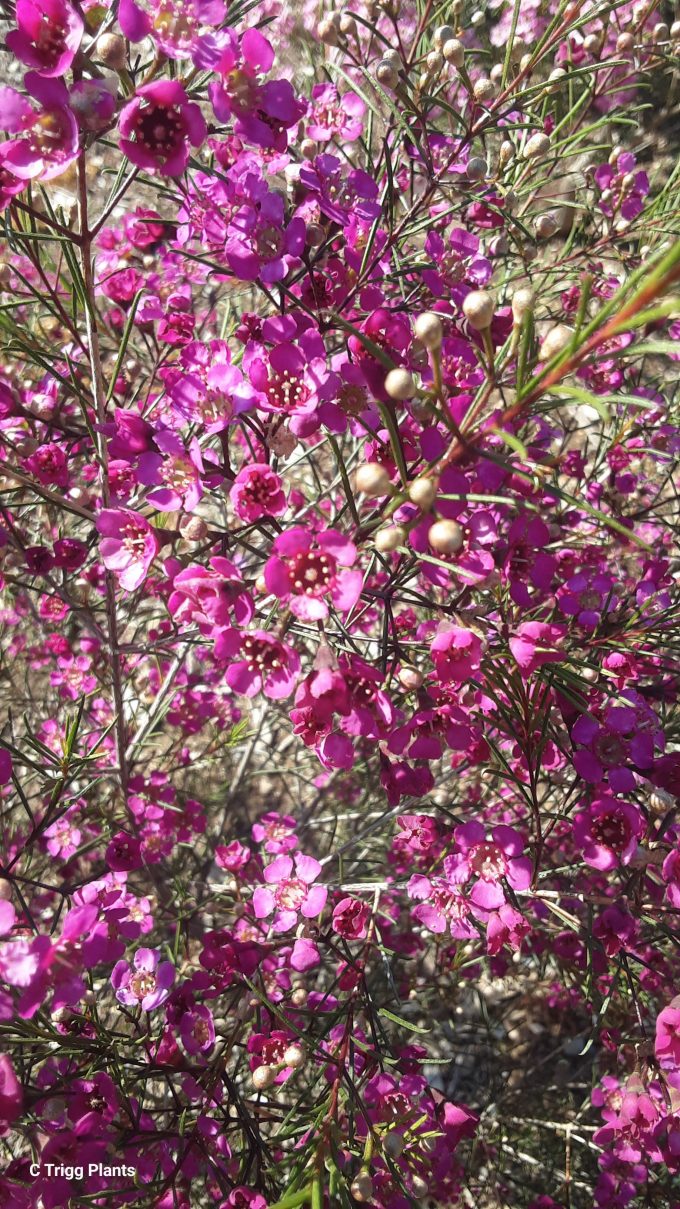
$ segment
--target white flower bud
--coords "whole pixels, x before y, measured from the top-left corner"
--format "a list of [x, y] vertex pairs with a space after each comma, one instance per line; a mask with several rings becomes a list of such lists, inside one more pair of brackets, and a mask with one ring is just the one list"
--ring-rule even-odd
[[536, 219], [535, 226], [535, 232], [538, 238], [546, 239], [552, 237], [556, 232], [558, 228], [558, 222], [554, 213], [550, 211], [541, 215]]
[[493, 96], [495, 91], [493, 83], [489, 78], [482, 77], [474, 83], [473, 92], [475, 99], [480, 102], [488, 102]]
[[440, 317], [434, 312], [424, 312], [417, 317], [414, 326], [414, 334], [416, 338], [426, 348], [432, 350], [440, 347], [442, 340], [442, 325]]
[[424, 512], [429, 511], [433, 504], [436, 497], [437, 487], [435, 480], [425, 475], [421, 475], [414, 480], [408, 487], [408, 497], [411, 502], [420, 508]]
[[422, 686], [424, 678], [422, 674], [416, 669], [407, 665], [401, 668], [398, 673], [398, 679], [403, 688], [409, 691], [414, 691], [418, 689]]
[[367, 1171], [360, 1171], [353, 1181], [350, 1187], [350, 1192], [352, 1196], [356, 1201], [363, 1202], [369, 1201], [373, 1195], [373, 1186], [371, 1178]]
[[276, 1071], [271, 1066], [263, 1065], [256, 1068], [252, 1073], [251, 1077], [253, 1085], [257, 1091], [265, 1090], [273, 1085], [276, 1077]]
[[395, 525], [393, 526], [387, 526], [377, 531], [374, 537], [374, 543], [377, 550], [382, 553], [388, 553], [393, 551], [404, 544], [406, 537], [406, 530], [401, 526]]
[[126, 49], [125, 40], [120, 35], [109, 32], [101, 35], [97, 40], [95, 47], [95, 58], [114, 71], [120, 71], [125, 67], [126, 59]]
[[539, 354], [541, 361], [546, 361], [551, 359], [566, 348], [570, 343], [574, 335], [574, 329], [565, 324], [558, 324], [547, 332], [540, 346]]
[[476, 290], [467, 295], [463, 302], [463, 312], [469, 324], [474, 330], [481, 331], [487, 329], [490, 325], [494, 315], [495, 303], [493, 296], [486, 290]]
[[514, 325], [520, 326], [526, 314], [534, 310], [535, 296], [533, 290], [529, 287], [520, 287], [513, 294], [511, 303]]
[[433, 40], [436, 47], [441, 48], [447, 42], [454, 37], [455, 30], [449, 25], [443, 25], [438, 27], [435, 31]]
[[189, 514], [181, 517], [179, 524], [179, 530], [182, 536], [189, 542], [198, 542], [204, 540], [208, 532], [208, 526], [202, 518], [195, 515]]
[[543, 157], [547, 154], [550, 149], [550, 138], [545, 133], [537, 132], [528, 139], [523, 148], [522, 153], [523, 158], [528, 159], [535, 159]]
[[385, 381], [385, 390], [389, 397], [395, 400], [406, 400], [412, 398], [416, 392], [416, 386], [413, 377], [409, 371], [403, 368], [395, 368], [388, 372]]
[[464, 539], [463, 531], [460, 525], [452, 520], [443, 519], [433, 523], [428, 532], [428, 540], [431, 546], [437, 553], [446, 554], [452, 554], [461, 549]]
[[355, 476], [355, 489], [370, 498], [375, 498], [392, 494], [392, 486], [389, 475], [383, 466], [378, 463], [367, 463], [357, 469]]
[[287, 1047], [284, 1053], [283, 1058], [285, 1066], [294, 1069], [300, 1069], [304, 1064], [306, 1060], [306, 1056], [304, 1051], [300, 1045], [294, 1043]]
[[380, 84], [388, 88], [395, 89], [399, 81], [399, 75], [391, 63], [384, 59], [379, 62], [376, 71], [376, 76]]
[[471, 157], [466, 167], [466, 175], [470, 180], [477, 181], [484, 179], [487, 176], [488, 168], [486, 161], [480, 157]]
[[456, 38], [450, 38], [443, 44], [442, 51], [444, 58], [455, 67], [460, 67], [464, 64], [465, 52], [463, 44]]

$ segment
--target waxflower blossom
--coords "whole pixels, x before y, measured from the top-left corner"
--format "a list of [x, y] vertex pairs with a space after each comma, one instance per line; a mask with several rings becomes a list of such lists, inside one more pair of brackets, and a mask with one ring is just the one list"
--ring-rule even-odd
[[321, 865], [313, 857], [296, 853], [294, 858], [284, 855], [277, 856], [264, 870], [265, 885], [256, 887], [253, 897], [253, 908], [257, 919], [265, 919], [274, 915], [272, 926], [275, 932], [286, 932], [297, 924], [299, 914], [305, 919], [313, 919], [323, 911], [328, 893], [326, 886], [315, 884], [321, 872]]
[[500, 824], [492, 828], [489, 836], [481, 823], [472, 821], [454, 828], [456, 852], [445, 860], [444, 866], [447, 877], [456, 885], [462, 885], [471, 880], [475, 880], [468, 897], [471, 903], [486, 910], [498, 910], [506, 900], [502, 882], [506, 881], [513, 890], [525, 890], [531, 884], [532, 864], [530, 859], [521, 855], [524, 849], [524, 841], [516, 829]]
[[162, 1004], [168, 997], [175, 978], [175, 969], [171, 962], [160, 960], [160, 954], [158, 950], [142, 948], [135, 953], [132, 966], [125, 960], [118, 961], [114, 967], [111, 976], [111, 982], [118, 1000], [126, 1006], [131, 1007], [140, 1006], [143, 1011], [151, 1011]]
[[281, 477], [266, 464], [252, 463], [241, 468], [236, 477], [230, 491], [230, 497], [238, 516], [247, 523], [253, 523], [263, 517], [272, 516], [281, 516], [286, 510], [286, 498]]
[[218, 658], [231, 657], [233, 661], [226, 670], [225, 679], [234, 692], [250, 697], [261, 691], [273, 701], [289, 697], [294, 690], [300, 669], [300, 657], [294, 649], [263, 630], [253, 630], [236, 637], [232, 634], [218, 636], [215, 651]]
[[8, 50], [21, 61], [45, 77], [62, 77], [71, 65], [82, 39], [84, 24], [82, 17], [75, 7], [67, 0], [17, 0], [15, 17], [18, 27], [7, 34], [6, 43]]
[[210, 32], [223, 21], [226, 13], [226, 6], [223, 0], [168, 0], [146, 0], [142, 3], [137, 3], [133, 0], [121, 0], [118, 12], [119, 23], [126, 38], [135, 43], [149, 35], [161, 51], [171, 59], [182, 60], [201, 53], [201, 47], [210, 48]]
[[614, 868], [619, 862], [625, 866], [630, 863], [637, 849], [639, 839], [644, 831], [644, 819], [638, 808], [632, 804], [605, 795], [594, 799], [586, 809], [578, 811], [574, 817], [574, 841], [583, 851], [583, 859], [588, 865], [604, 871]]
[[365, 938], [367, 934], [367, 928], [371, 913], [369, 905], [357, 899], [350, 897], [345, 897], [333, 908], [332, 927], [335, 932], [346, 939], [356, 940]]
[[23, 1109], [23, 1091], [15, 1073], [11, 1058], [5, 1054], [0, 1054], [0, 1136], [6, 1136], [9, 1132], [9, 1126], [20, 1116]]
[[282, 601], [290, 603], [291, 611], [299, 618], [309, 620], [323, 619], [329, 615], [329, 600], [338, 611], [347, 612], [357, 603], [364, 579], [360, 570], [351, 569], [357, 557], [356, 546], [336, 530], [327, 529], [314, 534], [296, 526], [278, 536], [272, 546], [272, 555], [266, 563], [264, 572], [267, 589]]
[[431, 645], [432, 656], [437, 677], [443, 684], [451, 682], [463, 682], [473, 677], [480, 667], [482, 648], [481, 640], [475, 633], [457, 626], [453, 626], [441, 630], [434, 638]]
[[359, 137], [363, 128], [363, 119], [366, 109], [365, 103], [356, 94], [348, 92], [340, 96], [333, 84], [315, 84], [312, 90], [310, 107], [306, 117], [306, 128], [308, 137], [320, 143], [325, 143], [336, 137], [343, 143], [352, 142]]
[[28, 72], [23, 81], [28, 94], [37, 104], [37, 108], [32, 107], [28, 99], [9, 87], [0, 87], [0, 130], [16, 136], [2, 146], [2, 169], [22, 181], [49, 180], [63, 172], [75, 158], [78, 152], [79, 139], [76, 118], [70, 106], [68, 92], [62, 80], [48, 79], [35, 72]]
[[121, 112], [119, 124], [121, 150], [139, 168], [169, 176], [180, 176], [189, 160], [190, 146], [199, 147], [206, 137], [207, 127], [198, 105], [189, 101], [182, 84], [167, 80], [143, 85]]
[[143, 516], [129, 509], [103, 509], [97, 519], [97, 529], [101, 535], [100, 550], [104, 566], [118, 575], [122, 587], [127, 591], [134, 591], [142, 584], [159, 549], [159, 543], [153, 528]]

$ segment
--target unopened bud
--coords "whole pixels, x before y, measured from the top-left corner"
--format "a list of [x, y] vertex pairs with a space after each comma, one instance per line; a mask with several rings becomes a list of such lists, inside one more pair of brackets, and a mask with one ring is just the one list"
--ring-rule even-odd
[[398, 673], [398, 679], [403, 688], [409, 691], [414, 691], [418, 689], [422, 686], [424, 678], [422, 674], [417, 669], [407, 666], [403, 666]]
[[466, 175], [470, 180], [477, 181], [484, 179], [487, 175], [488, 169], [486, 161], [480, 157], [471, 157], [466, 167]]
[[335, 22], [331, 17], [325, 17], [317, 24], [317, 35], [320, 41], [326, 45], [333, 46], [337, 46], [339, 39], [339, 32]]
[[521, 287], [514, 292], [511, 303], [514, 324], [519, 327], [527, 313], [533, 311], [535, 300], [535, 296], [533, 290], [529, 287]]
[[306, 1058], [305, 1052], [300, 1045], [292, 1044], [286, 1048], [283, 1057], [284, 1065], [293, 1069], [299, 1069], [304, 1065]]
[[303, 158], [309, 160], [313, 159], [316, 156], [318, 149], [317, 143], [311, 138], [304, 138], [300, 144], [300, 152]]
[[408, 499], [423, 511], [429, 511], [433, 504], [436, 497], [437, 487], [436, 481], [428, 476], [423, 475], [416, 478], [408, 487]]
[[428, 540], [432, 549], [439, 553], [446, 554], [452, 554], [460, 550], [463, 544], [464, 536], [462, 528], [457, 522], [450, 520], [439, 520], [432, 525], [428, 532]]
[[355, 484], [356, 490], [371, 498], [381, 497], [392, 493], [392, 486], [390, 478], [384, 467], [379, 463], [369, 463], [358, 468], [355, 475]]
[[481, 331], [487, 329], [490, 325], [494, 315], [495, 303], [493, 296], [486, 290], [477, 290], [467, 295], [463, 302], [463, 312], [469, 324], [474, 330]]
[[556, 232], [558, 228], [558, 222], [554, 212], [548, 212], [539, 216], [535, 223], [535, 231], [538, 238], [546, 239], [552, 237]]
[[493, 83], [489, 78], [482, 77], [475, 82], [473, 89], [473, 93], [476, 100], [480, 102], [488, 102], [493, 96], [495, 91]]
[[126, 49], [125, 40], [120, 35], [108, 32], [101, 35], [97, 40], [95, 47], [95, 58], [113, 70], [120, 71], [125, 67], [126, 59]]
[[388, 372], [385, 381], [385, 390], [389, 397], [395, 400], [406, 400], [412, 398], [416, 392], [416, 386], [413, 378], [410, 372], [402, 368], [396, 368]]
[[355, 1201], [364, 1202], [371, 1200], [373, 1195], [373, 1184], [370, 1176], [367, 1171], [361, 1171], [355, 1178], [350, 1186], [350, 1192]]
[[307, 1002], [308, 997], [308, 993], [306, 989], [302, 987], [296, 987], [291, 994], [291, 1002], [296, 1007], [304, 1007]]
[[374, 539], [374, 543], [377, 550], [382, 553], [388, 553], [393, 551], [404, 544], [406, 537], [406, 530], [401, 526], [396, 525], [384, 527], [376, 532]]
[[179, 522], [179, 531], [186, 541], [197, 542], [204, 540], [208, 532], [208, 526], [204, 520], [198, 516], [190, 515], [183, 515]]
[[514, 147], [511, 141], [508, 140], [504, 140], [501, 145], [499, 152], [499, 159], [501, 166], [506, 166], [512, 159], [514, 155]]
[[271, 1066], [263, 1065], [258, 1067], [253, 1071], [251, 1076], [253, 1085], [257, 1091], [268, 1089], [274, 1083], [276, 1076], [276, 1072]]
[[383, 1142], [383, 1148], [386, 1154], [390, 1157], [394, 1159], [398, 1158], [401, 1154], [404, 1148], [404, 1137], [396, 1131], [392, 1130], [385, 1135]]
[[399, 74], [388, 60], [381, 60], [376, 70], [376, 76], [380, 84], [388, 88], [395, 89], [399, 81]]
[[550, 148], [550, 138], [545, 134], [541, 132], [537, 132], [528, 139], [523, 148], [522, 153], [523, 158], [528, 159], [535, 159], [546, 156]]
[[563, 351], [570, 343], [574, 335], [574, 330], [569, 326], [565, 324], [558, 324], [547, 332], [541, 344], [539, 354], [541, 361], [551, 360], [555, 356]]
[[456, 38], [450, 38], [443, 44], [442, 51], [444, 58], [455, 67], [460, 67], [464, 64], [465, 52], [463, 44]]
[[454, 29], [449, 25], [443, 25], [438, 27], [435, 31], [433, 40], [436, 47], [441, 48], [445, 43], [454, 38]]
[[442, 340], [442, 325], [441, 320], [435, 312], [424, 312], [415, 319], [414, 330], [415, 337], [426, 348], [432, 350], [440, 347]]

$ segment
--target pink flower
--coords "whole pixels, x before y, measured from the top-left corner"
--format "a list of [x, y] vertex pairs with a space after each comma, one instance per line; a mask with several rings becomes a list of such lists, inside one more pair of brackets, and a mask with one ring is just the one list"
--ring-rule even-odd
[[272, 547], [273, 553], [265, 565], [264, 575], [267, 589], [284, 602], [289, 601], [292, 613], [302, 620], [324, 620], [329, 614], [328, 597], [337, 610], [344, 613], [349, 611], [359, 599], [363, 583], [362, 571], [349, 569], [356, 560], [357, 552], [353, 543], [334, 530], [329, 529], [313, 534], [300, 527], [294, 527], [276, 537]]
[[295, 819], [289, 815], [281, 816], [274, 812], [267, 812], [252, 828], [252, 837], [255, 842], [263, 845], [264, 851], [271, 854], [277, 854], [291, 852], [298, 846], [298, 840], [295, 833], [297, 824]]
[[[230, 650], [237, 641], [239, 657], [228, 668], [225, 675], [227, 683], [236, 693], [251, 697], [261, 691], [272, 700], [280, 700], [290, 696], [294, 689], [300, 669], [300, 658], [295, 650], [265, 631], [257, 630], [243, 633], [233, 638], [233, 630], [230, 636]], [[215, 649], [218, 658], [227, 651], [225, 645], [218, 638]]]
[[171, 59], [182, 60], [188, 58], [201, 46], [204, 39], [215, 26], [219, 26], [224, 19], [227, 7], [222, 0], [149, 0], [145, 3], [138, 3], [134, 0], [120, 0], [118, 18], [122, 32], [129, 41], [137, 42], [149, 35], [159, 49]]
[[477, 879], [468, 897], [473, 904], [486, 910], [497, 910], [505, 903], [505, 893], [501, 883], [503, 879], [515, 890], [524, 890], [531, 884], [532, 860], [521, 855], [524, 848], [524, 840], [516, 830], [502, 824], [494, 827], [488, 837], [483, 825], [476, 820], [454, 828], [454, 833], [457, 851], [445, 860], [446, 875], [455, 884], [462, 884], [472, 878]]
[[322, 885], [313, 885], [321, 872], [321, 866], [316, 859], [297, 853], [294, 858], [282, 854], [264, 869], [265, 886], [256, 887], [253, 897], [255, 916], [259, 919], [267, 918], [276, 912], [272, 927], [277, 932], [287, 931], [297, 924], [298, 913], [307, 919], [316, 918], [323, 910], [327, 897], [327, 888]]
[[206, 137], [207, 127], [198, 105], [189, 101], [182, 85], [173, 80], [162, 80], [142, 86], [121, 112], [119, 124], [121, 149], [130, 160], [140, 168], [170, 176], [179, 176], [185, 169], [189, 156], [189, 145], [199, 146]]
[[0, 1053], [0, 1136], [6, 1136], [9, 1131], [9, 1126], [20, 1116], [23, 1109], [23, 1091], [17, 1079], [10, 1056]]
[[636, 806], [609, 796], [603, 796], [596, 799], [584, 810], [578, 812], [574, 817], [574, 841], [582, 849], [584, 861], [590, 866], [605, 871], [615, 868], [619, 862], [624, 865], [628, 865], [636, 852], [639, 839], [645, 829], [644, 817]]
[[12, 777], [12, 770], [13, 766], [11, 754], [5, 747], [0, 747], [0, 786], [8, 784]]
[[361, 135], [366, 105], [356, 94], [348, 92], [339, 97], [336, 87], [329, 83], [314, 84], [311, 95], [311, 105], [307, 122], [307, 136], [319, 143], [327, 142], [334, 138], [346, 142], [353, 141]]
[[[191, 564], [175, 575], [172, 584], [173, 588], [168, 601], [168, 609], [178, 625], [197, 624], [203, 633], [217, 638], [235, 622], [240, 626], [248, 624], [253, 617], [253, 603], [237, 567], [227, 558], [214, 556], [207, 567], [197, 564]], [[238, 633], [232, 640], [237, 643]]]
[[509, 641], [510, 650], [516, 662], [524, 673], [531, 674], [539, 667], [547, 663], [561, 661], [565, 655], [554, 648], [560, 644], [567, 632], [564, 626], [538, 622], [528, 622], [520, 625]]
[[416, 874], [410, 880], [407, 886], [409, 897], [422, 901], [414, 908], [412, 913], [414, 918], [435, 934], [444, 934], [448, 927], [452, 936], [461, 939], [471, 939], [478, 935], [470, 919], [470, 908], [461, 893], [452, 887], [450, 883], [441, 878], [430, 878]]
[[680, 997], [676, 997], [672, 1002], [659, 1013], [656, 1023], [655, 1052], [657, 1059], [664, 1068], [680, 1068]]
[[230, 497], [239, 518], [249, 524], [253, 523], [263, 517], [283, 515], [286, 508], [286, 497], [281, 477], [267, 465], [262, 463], [253, 463], [240, 469], [230, 490]]
[[134, 591], [142, 584], [159, 549], [159, 543], [153, 528], [143, 516], [129, 509], [102, 509], [97, 519], [97, 529], [102, 536], [100, 551], [103, 563], [107, 569], [119, 575], [121, 586], [127, 591]]
[[150, 1011], [159, 1006], [167, 999], [175, 977], [175, 970], [171, 962], [159, 962], [160, 955], [158, 950], [142, 948], [135, 953], [132, 967], [127, 961], [121, 960], [116, 963], [111, 974], [111, 982], [116, 992], [117, 999], [126, 1006], [132, 1007], [141, 1006], [143, 1011]]
[[7, 49], [27, 66], [35, 68], [42, 77], [62, 77], [71, 65], [82, 40], [84, 25], [82, 17], [68, 0], [17, 0], [15, 16], [18, 28], [8, 34], [6, 40]]
[[25, 88], [40, 108], [34, 109], [26, 98], [10, 87], [0, 87], [0, 130], [19, 136], [3, 144], [1, 161], [4, 169], [22, 181], [34, 179], [47, 180], [62, 173], [77, 155], [79, 143], [77, 122], [69, 104], [69, 97], [64, 81], [48, 79], [34, 72], [27, 72], [24, 81]]
[[482, 644], [480, 638], [473, 632], [454, 625], [442, 630], [433, 638], [431, 650], [436, 673], [439, 680], [443, 683], [455, 682], [461, 683], [473, 677], [480, 667]]
[[496, 956], [505, 945], [514, 951], [519, 950], [523, 939], [530, 931], [530, 926], [526, 919], [509, 904], [505, 903], [498, 910], [491, 913], [487, 922], [487, 951], [490, 956]]
[[191, 1054], [206, 1053], [210, 1051], [215, 1041], [215, 1031], [212, 1013], [203, 1005], [196, 1005], [189, 1011], [184, 1013], [181, 1018], [180, 1033], [182, 1043], [187, 1053]]
[[367, 927], [371, 912], [369, 905], [349, 896], [342, 899], [334, 908], [332, 919], [332, 928], [339, 935], [346, 939], [364, 939], [367, 934]]

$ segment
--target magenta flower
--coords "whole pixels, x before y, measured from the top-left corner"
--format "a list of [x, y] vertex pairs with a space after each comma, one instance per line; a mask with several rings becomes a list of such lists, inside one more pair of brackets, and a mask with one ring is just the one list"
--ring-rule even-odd
[[182, 510], [190, 512], [196, 508], [203, 494], [202, 472], [204, 468], [200, 448], [196, 439], [192, 440], [188, 453], [181, 442], [173, 433], [159, 433], [154, 440], [161, 452], [143, 452], [139, 458], [138, 478], [141, 484], [155, 488], [147, 496], [148, 501], [160, 510], [168, 512]]
[[150, 1011], [159, 1006], [167, 999], [175, 977], [175, 969], [170, 961], [160, 962], [160, 954], [158, 950], [142, 948], [135, 953], [132, 966], [126, 960], [121, 960], [116, 963], [111, 974], [111, 982], [119, 1002], [129, 1007], [141, 1006], [143, 1011]]
[[9, 1126], [21, 1115], [23, 1108], [23, 1090], [15, 1074], [11, 1058], [5, 1054], [0, 1054], [0, 1137], [6, 1136], [9, 1132]]
[[489, 837], [481, 822], [472, 821], [455, 828], [456, 852], [445, 859], [445, 871], [448, 878], [456, 885], [461, 885], [471, 879], [477, 879], [468, 897], [473, 904], [486, 910], [498, 910], [506, 901], [502, 883], [504, 879], [513, 890], [526, 890], [531, 883], [532, 863], [530, 859], [521, 855], [524, 849], [524, 840], [517, 831], [503, 824], [493, 827]]
[[252, 828], [252, 838], [256, 843], [263, 844], [265, 852], [272, 854], [286, 853], [295, 849], [299, 843], [295, 833], [297, 824], [295, 819], [289, 815], [281, 816], [274, 812], [267, 812]]
[[273, 553], [265, 565], [264, 574], [267, 590], [284, 602], [289, 602], [292, 613], [302, 620], [324, 620], [329, 614], [328, 598], [337, 610], [344, 613], [349, 611], [359, 599], [363, 583], [362, 571], [350, 569], [356, 560], [357, 552], [354, 544], [337, 531], [329, 529], [313, 534], [300, 527], [294, 527], [276, 537], [272, 547]]
[[203, 1005], [196, 1005], [182, 1015], [180, 1026], [180, 1034], [183, 1045], [187, 1053], [192, 1055], [210, 1052], [215, 1040], [215, 1031], [213, 1017], [209, 1009]]
[[563, 661], [565, 654], [557, 649], [565, 636], [567, 629], [563, 626], [537, 622], [527, 622], [519, 625], [515, 633], [509, 640], [510, 651], [522, 672], [528, 675], [544, 664]]
[[[168, 609], [178, 625], [197, 624], [203, 633], [208, 636], [218, 637], [235, 622], [240, 626], [248, 625], [253, 615], [253, 603], [237, 567], [227, 558], [214, 556], [207, 567], [197, 564], [191, 564], [175, 575], [168, 603]], [[233, 641], [238, 642], [238, 634], [234, 634]]]
[[586, 781], [598, 784], [606, 779], [614, 793], [627, 792], [636, 787], [635, 775], [630, 765], [644, 771], [653, 768], [655, 748], [663, 746], [664, 736], [657, 717], [641, 696], [633, 690], [627, 690], [620, 699], [624, 704], [608, 704], [598, 718], [583, 713], [571, 729], [572, 740], [580, 745], [573, 753], [573, 764], [580, 776]]
[[349, 896], [344, 898], [334, 907], [332, 919], [332, 929], [339, 935], [346, 939], [362, 939], [366, 937], [368, 923], [371, 913], [369, 905]]
[[430, 878], [416, 874], [408, 881], [407, 892], [411, 898], [421, 900], [412, 912], [413, 917], [426, 928], [436, 934], [443, 934], [449, 929], [452, 936], [461, 939], [468, 939], [476, 937], [477, 933], [470, 919], [470, 908], [461, 893], [442, 878]]
[[307, 919], [313, 919], [323, 911], [327, 897], [327, 887], [315, 884], [322, 867], [316, 859], [297, 853], [293, 859], [287, 855], [279, 856], [263, 870], [266, 885], [256, 887], [253, 896], [253, 905], [256, 918], [264, 919], [275, 913], [272, 926], [275, 932], [285, 932], [294, 927], [298, 920], [298, 914]]
[[149, 0], [141, 5], [133, 0], [120, 0], [118, 18], [122, 32], [129, 41], [137, 42], [149, 35], [159, 49], [169, 58], [179, 60], [190, 58], [195, 51], [200, 50], [203, 40], [209, 41], [210, 31], [221, 24], [226, 14], [226, 4], [221, 0]]
[[249, 524], [268, 516], [279, 516], [284, 513], [287, 505], [282, 478], [265, 463], [252, 463], [241, 468], [236, 477], [230, 491], [230, 497], [239, 518]]
[[441, 630], [434, 638], [431, 645], [431, 651], [437, 677], [441, 683], [461, 683], [470, 679], [478, 672], [481, 660], [482, 646], [480, 638], [473, 632], [457, 626], [453, 626]]
[[655, 1052], [658, 1062], [666, 1069], [680, 1067], [680, 997], [676, 997], [668, 1006], [662, 1009], [657, 1018], [656, 1023]]
[[36, 110], [23, 95], [8, 87], [0, 87], [0, 130], [19, 136], [5, 143], [2, 148], [2, 167], [22, 182], [34, 179], [47, 180], [62, 173], [78, 155], [78, 125], [69, 103], [69, 95], [63, 81], [47, 79], [34, 72], [28, 72], [23, 81], [28, 93], [40, 106]]
[[165, 80], [143, 85], [121, 112], [119, 124], [121, 149], [130, 160], [140, 168], [170, 176], [179, 176], [185, 169], [189, 156], [189, 145], [199, 146], [206, 137], [207, 127], [198, 105], [189, 101], [182, 85], [175, 81]]
[[568, 616], [573, 616], [581, 627], [592, 628], [598, 626], [604, 614], [613, 612], [619, 603], [614, 591], [614, 583], [610, 576], [593, 569], [589, 569], [577, 573], [566, 581], [557, 591], [557, 601], [562, 612]]
[[380, 215], [379, 190], [376, 181], [364, 171], [357, 169], [347, 170], [340, 159], [333, 155], [320, 154], [310, 163], [304, 162], [300, 170], [300, 183], [317, 202], [322, 214], [343, 227], [349, 223], [351, 215], [356, 215], [368, 222], [372, 222]]
[[606, 795], [596, 799], [584, 810], [578, 812], [574, 817], [574, 841], [582, 849], [584, 861], [591, 866], [606, 872], [619, 864], [628, 865], [635, 854], [639, 839], [645, 829], [645, 822], [640, 810], [634, 805]]
[[487, 953], [491, 956], [495, 956], [506, 946], [515, 951], [519, 950], [523, 939], [530, 931], [530, 925], [524, 917], [508, 903], [504, 903], [500, 908], [489, 915], [487, 923]]
[[153, 528], [143, 516], [129, 509], [103, 509], [97, 519], [97, 528], [102, 537], [100, 544], [100, 552], [104, 565], [119, 576], [121, 586], [127, 591], [133, 591], [142, 584], [159, 549], [159, 543]]
[[218, 658], [233, 650], [234, 644], [238, 644], [234, 653], [240, 655], [227, 669], [225, 677], [228, 684], [238, 694], [251, 697], [262, 691], [269, 699], [280, 700], [290, 696], [294, 689], [300, 669], [300, 658], [295, 650], [265, 631], [256, 630], [240, 634], [231, 633], [226, 636], [230, 647], [219, 637], [216, 642], [215, 653]]
[[335, 138], [347, 143], [356, 140], [361, 134], [363, 127], [363, 119], [366, 109], [365, 103], [356, 94], [348, 92], [339, 97], [336, 87], [329, 83], [314, 84], [311, 95], [311, 104], [307, 119], [306, 135], [320, 144]]
[[70, 67], [81, 42], [84, 28], [83, 18], [68, 0], [17, 0], [15, 16], [18, 27], [7, 35], [6, 42], [7, 49], [23, 63], [45, 77], [62, 77]]

